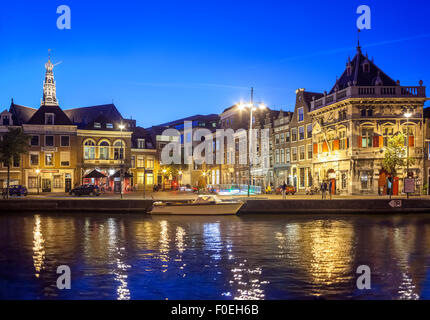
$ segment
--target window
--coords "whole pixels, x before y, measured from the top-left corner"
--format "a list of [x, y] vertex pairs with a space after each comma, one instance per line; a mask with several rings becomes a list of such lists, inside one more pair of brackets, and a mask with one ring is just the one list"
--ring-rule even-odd
[[305, 160], [305, 146], [300, 146], [299, 149], [299, 158], [300, 156], [299, 160], [301, 161]]
[[138, 139], [138, 149], [145, 149], [145, 139]]
[[308, 139], [312, 138], [312, 131], [313, 127], [312, 129], [312, 124], [308, 124], [307, 127], [307, 137]]
[[107, 123], [106, 126], [107, 129], [113, 129], [114, 128], [112, 123]]
[[146, 184], [149, 185], [153, 185], [154, 183], [154, 178], [153, 174], [147, 174], [146, 177]]
[[131, 156], [131, 168], [136, 168], [136, 163], [135, 156]]
[[144, 183], [144, 174], [143, 172], [139, 172], [137, 176], [137, 182], [139, 185], [143, 185]]
[[344, 130], [342, 130], [338, 132], [339, 138], [339, 148], [340, 150], [344, 150], [347, 149], [347, 144], [346, 131]]
[[279, 149], [276, 149], [276, 154], [275, 158], [276, 164], [279, 164], [280, 158], [279, 159], [280, 154]]
[[45, 153], [45, 166], [54, 166], [54, 154], [52, 153]]
[[114, 148], [114, 160], [120, 160], [124, 159], [124, 146], [125, 144], [121, 141], [119, 141], [115, 143]]
[[32, 136], [30, 144], [32, 145], [30, 146], [39, 146], [39, 136], [35, 135], [36, 136]]
[[145, 160], [143, 155], [138, 155], [137, 158], [137, 168], [144, 168], [145, 164]]
[[63, 188], [63, 179], [61, 175], [55, 175], [53, 181], [53, 188], [60, 189], [58, 188]]
[[304, 188], [305, 186], [305, 168], [301, 168], [299, 169], [300, 181], [300, 188]]
[[284, 149], [282, 149], [280, 150], [281, 154], [280, 161], [281, 164], [285, 163], [285, 155], [284, 151], [285, 153]]
[[307, 168], [308, 176], [307, 174], [308, 180], [308, 187], [312, 187], [313, 183], [312, 174], [312, 172], [310, 168]]
[[304, 121], [304, 110], [303, 108], [299, 108], [298, 111], [298, 122], [300, 122]]
[[296, 142], [297, 140], [297, 128], [293, 128], [291, 134], [292, 138], [292, 142]]
[[60, 165], [64, 167], [66, 167], [70, 166], [70, 152], [60, 152]]
[[310, 160], [312, 159], [313, 153], [312, 146], [313, 145], [309, 144], [307, 146], [307, 159]]
[[275, 137], [275, 145], [278, 145], [280, 141], [279, 138], [279, 134], [276, 134]]
[[394, 128], [392, 127], [387, 127], [383, 128], [383, 146], [386, 147], [388, 146], [388, 140], [392, 137], [394, 132]]
[[285, 134], [285, 142], [289, 143], [290, 141], [290, 133], [288, 130]]
[[84, 147], [84, 159], [87, 160], [94, 160], [95, 158], [95, 145], [94, 141], [90, 140], [89, 140], [85, 142]]
[[290, 149], [285, 149], [286, 155], [286, 163], [289, 163], [290, 161]]
[[9, 116], [5, 115], [4, 117], [3, 115], [3, 122], [2, 120], [3, 126], [6, 126], [10, 125], [10, 120]]
[[293, 147], [291, 152], [292, 154], [292, 160], [293, 162], [297, 161], [297, 148], [295, 147]]
[[284, 142], [284, 133], [281, 133], [280, 136], [280, 143], [283, 144]]
[[405, 137], [405, 141], [404, 145], [407, 146], [409, 140], [409, 147], [413, 147], [414, 145], [414, 129], [412, 126], [408, 126], [403, 128], [403, 133]]
[[304, 128], [303, 126], [301, 127], [299, 127], [299, 140], [303, 140], [305, 139], [305, 135]]
[[36, 189], [38, 187], [37, 184], [37, 177], [29, 177], [28, 180], [28, 187], [31, 189]]
[[45, 113], [45, 125], [54, 125], [54, 117], [55, 117], [53, 113]]
[[342, 173], [341, 178], [341, 185], [342, 189], [346, 189], [347, 187], [347, 175], [346, 173]]
[[361, 112], [361, 117], [366, 117], [366, 109], [362, 109]]
[[39, 166], [39, 154], [37, 153], [30, 153], [30, 166]]
[[17, 168], [20, 167], [20, 157], [13, 157], [13, 167]]
[[94, 128], [101, 128], [101, 123], [97, 122], [94, 123]]
[[100, 143], [99, 152], [99, 159], [102, 160], [109, 160], [109, 143], [107, 141], [103, 141]]
[[61, 136], [61, 146], [64, 147], [69, 147], [70, 145], [70, 137], [68, 136]]
[[148, 157], [150, 158], [147, 158], [146, 163], [146, 168], [149, 169], [153, 169], [154, 167], [154, 159], [152, 157]]
[[361, 189], [363, 190], [367, 190], [369, 187], [370, 183], [369, 179], [369, 175], [368, 172], [361, 172], [360, 178], [361, 184]]
[[373, 133], [373, 128], [362, 128], [362, 148], [370, 148], [372, 147]]
[[368, 109], [367, 113], [368, 117], [373, 117], [373, 109]]
[[54, 146], [54, 136], [45, 136], [45, 146], [50, 146], [50, 147]]

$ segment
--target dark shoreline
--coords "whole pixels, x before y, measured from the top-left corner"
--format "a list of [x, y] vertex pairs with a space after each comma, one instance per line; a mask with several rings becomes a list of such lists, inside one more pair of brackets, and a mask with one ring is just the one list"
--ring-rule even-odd
[[[358, 199], [310, 200], [290, 200], [245, 200], [245, 204], [239, 212], [240, 215], [247, 214], [394, 214], [405, 214], [430, 213], [430, 200], [426, 199], [399, 199], [394, 200], [386, 199]], [[27, 213], [31, 212], [46, 213], [116, 213], [120, 214], [133, 213], [139, 213], [146, 214], [153, 204], [153, 200], [101, 199], [22, 199], [0, 200], [0, 214], [11, 213]]]

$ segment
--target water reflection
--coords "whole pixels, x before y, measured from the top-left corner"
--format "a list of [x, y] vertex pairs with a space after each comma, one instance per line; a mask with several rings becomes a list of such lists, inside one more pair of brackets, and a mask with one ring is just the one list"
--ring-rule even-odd
[[39, 215], [35, 215], [34, 218], [33, 241], [33, 261], [35, 272], [35, 277], [38, 278], [40, 277], [40, 273], [43, 267], [45, 256], [45, 252], [44, 243], [45, 241], [43, 237], [41, 223], [41, 219]]
[[[322, 217], [302, 216], [195, 217], [149, 217], [133, 215], [111, 217], [98, 215], [52, 216], [33, 215], [22, 218], [12, 216], [0, 216], [0, 226], [8, 226], [8, 232], [3, 233], [0, 250], [9, 259], [0, 259], [0, 276], [6, 289], [0, 292], [0, 298], [23, 297], [37, 299], [55, 298], [78, 299], [232, 299], [242, 300], [306, 298], [322, 297], [327, 298], [413, 299], [428, 298], [430, 294], [430, 219], [425, 216], [390, 217], [355, 216], [328, 216]], [[63, 263], [72, 268], [72, 291], [60, 293], [56, 288], [56, 267]], [[372, 269], [372, 290], [364, 292], [356, 289], [356, 268], [364, 263]]]

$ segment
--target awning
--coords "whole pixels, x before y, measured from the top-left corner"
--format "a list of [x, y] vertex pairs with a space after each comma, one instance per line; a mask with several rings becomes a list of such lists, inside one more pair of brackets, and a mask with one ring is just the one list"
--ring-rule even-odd
[[[134, 176], [128, 173], [129, 172], [124, 172], [123, 175], [124, 178], [131, 178]], [[116, 173], [111, 176], [111, 177], [116, 178], [120, 178], [120, 171], [119, 169]]]
[[83, 177], [86, 178], [106, 178], [106, 175], [105, 175], [97, 170], [94, 170], [92, 171]]

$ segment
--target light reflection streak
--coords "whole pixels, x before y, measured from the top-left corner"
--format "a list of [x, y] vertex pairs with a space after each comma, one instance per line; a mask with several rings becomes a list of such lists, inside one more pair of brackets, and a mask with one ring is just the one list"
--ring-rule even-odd
[[[261, 276], [262, 272], [262, 268], [259, 267], [251, 268], [246, 267], [247, 261], [246, 259], [236, 267], [230, 271], [233, 273], [233, 278], [230, 282], [231, 286], [235, 284], [237, 288], [234, 296], [234, 300], [264, 300], [265, 296], [264, 290], [262, 289], [262, 285], [265, 285], [269, 283], [268, 281], [260, 281], [259, 277]], [[225, 296], [230, 296], [232, 293], [228, 292], [222, 294]]]
[[205, 244], [205, 251], [208, 250], [206, 251], [215, 252], [210, 256], [215, 260], [220, 260], [221, 258], [221, 250], [222, 244], [221, 239], [220, 224], [218, 223], [205, 223], [204, 226], [203, 236]]
[[39, 278], [41, 270], [43, 269], [43, 267], [45, 256], [45, 249], [44, 245], [45, 241], [43, 237], [41, 226], [41, 220], [39, 215], [35, 215], [34, 217], [35, 223], [33, 231], [33, 259], [35, 271], [35, 278]]
[[165, 264], [162, 264], [162, 272], [166, 272], [168, 268], [169, 254], [170, 248], [168, 230], [168, 222], [165, 220], [161, 221], [160, 222], [160, 228], [161, 226], [160, 234], [160, 238], [159, 242], [160, 246], [159, 248], [160, 254], [160, 260]]

